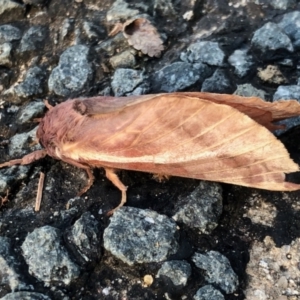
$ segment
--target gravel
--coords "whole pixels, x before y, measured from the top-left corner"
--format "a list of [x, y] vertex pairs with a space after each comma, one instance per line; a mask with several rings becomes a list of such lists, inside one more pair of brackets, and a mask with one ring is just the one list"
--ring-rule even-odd
[[[105, 213], [117, 206], [120, 200], [120, 193], [105, 177], [102, 168], [93, 170], [95, 182], [89, 191], [80, 197], [76, 194], [88, 183], [85, 171], [64, 162], [47, 157], [28, 166], [17, 166], [0, 169], [0, 299], [102, 299], [106, 300], [133, 299], [206, 299], [247, 300], [268, 299], [293, 300], [299, 297], [298, 273], [300, 191], [282, 193], [175, 177], [161, 182], [154, 180], [151, 174], [120, 170], [118, 176], [128, 188], [126, 205], [109, 218]], [[79, 0], [63, 2], [56, 0], [0, 0], [0, 163], [18, 158], [41, 147], [35, 144], [36, 122], [47, 112], [43, 100], [54, 106], [71, 98], [98, 96], [125, 96], [152, 93], [186, 91], [202, 91], [239, 94], [246, 97], [257, 96], [271, 102], [290, 98], [300, 101], [300, 2], [295, 0], [215, 1], [193, 1]], [[164, 50], [159, 58], [150, 57], [133, 48], [121, 32], [109, 35], [117, 22], [124, 22], [137, 16], [148, 18], [164, 40]], [[293, 160], [299, 163], [299, 131], [300, 117], [281, 122], [291, 130], [274, 132], [284, 142]], [[34, 211], [40, 171], [45, 174], [40, 212]], [[287, 174], [288, 178], [297, 181], [297, 174]]]
[[177, 233], [176, 224], [173, 220], [150, 210], [141, 210], [130, 207], [125, 207], [117, 210], [111, 218], [109, 226], [105, 229], [103, 237], [105, 249], [109, 251], [115, 256], [124, 262], [130, 265], [141, 263], [160, 262], [168, 258], [171, 254], [175, 254], [178, 249]]
[[182, 287], [186, 286], [188, 280], [191, 275], [191, 268], [190, 264], [185, 261], [168, 261], [164, 263], [163, 263], [162, 267], [159, 270], [156, 277], [162, 279], [167, 279], [171, 281], [174, 286], [179, 287], [177, 286]]
[[33, 232], [29, 233], [21, 247], [22, 249], [24, 258], [29, 268], [29, 273], [36, 278], [42, 281], [47, 285], [58, 284], [64, 283], [62, 284], [68, 285], [79, 276], [79, 267], [72, 261], [64, 248], [61, 244], [61, 234], [59, 230], [50, 226], [45, 226], [40, 228], [36, 228]]
[[218, 252], [214, 251], [210, 251], [204, 254], [195, 253], [192, 259], [196, 266], [201, 269], [205, 271], [205, 276], [204, 274], [205, 280], [209, 283], [213, 283], [221, 289], [226, 293], [233, 293], [237, 289], [238, 283], [238, 277], [232, 269], [230, 263], [227, 258]]
[[199, 232], [209, 234], [217, 227], [219, 218], [222, 212], [222, 189], [220, 185], [216, 183], [212, 183], [201, 181], [199, 185], [191, 194], [186, 197], [179, 200], [176, 204], [176, 212], [173, 218], [176, 222], [181, 222], [188, 226], [188, 227], [198, 229]]
[[89, 48], [83, 45], [77, 45], [71, 47], [64, 51], [60, 57], [59, 65], [53, 69], [49, 77], [48, 84], [49, 90], [52, 91], [58, 95], [67, 96], [74, 92], [82, 90], [88, 82], [92, 76], [92, 69], [88, 59]]

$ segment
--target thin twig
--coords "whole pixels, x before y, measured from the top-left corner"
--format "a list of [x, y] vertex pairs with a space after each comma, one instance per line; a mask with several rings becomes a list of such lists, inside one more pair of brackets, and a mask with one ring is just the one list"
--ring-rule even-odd
[[35, 211], [39, 211], [40, 209], [41, 202], [42, 196], [43, 187], [44, 183], [45, 174], [42, 172], [40, 172], [40, 176], [39, 180], [37, 193], [35, 205]]

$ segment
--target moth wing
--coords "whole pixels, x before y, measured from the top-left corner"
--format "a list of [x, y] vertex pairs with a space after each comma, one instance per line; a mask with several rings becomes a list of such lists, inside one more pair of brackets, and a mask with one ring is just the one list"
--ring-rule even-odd
[[244, 97], [237, 95], [221, 94], [201, 92], [185, 92], [186, 96], [198, 97], [202, 99], [214, 102], [214, 103], [225, 104], [237, 109], [250, 117], [260, 124], [272, 130], [279, 127], [274, 125], [271, 123], [274, 122], [293, 117], [300, 115], [300, 105], [298, 101], [294, 100], [283, 100], [272, 102], [265, 101], [258, 97]]
[[291, 160], [287, 151], [282, 143], [265, 128], [240, 111], [228, 105], [219, 104], [196, 97], [191, 94], [186, 95], [176, 93], [170, 94], [153, 95], [145, 100], [105, 114], [95, 118], [86, 116], [79, 128], [73, 128], [71, 140], [76, 142], [65, 142], [62, 147], [63, 154], [68, 156], [72, 159], [94, 166], [100, 166], [156, 173], [230, 183], [271, 190], [292, 190], [299, 189], [300, 185], [285, 182], [285, 173], [298, 171], [298, 165]]

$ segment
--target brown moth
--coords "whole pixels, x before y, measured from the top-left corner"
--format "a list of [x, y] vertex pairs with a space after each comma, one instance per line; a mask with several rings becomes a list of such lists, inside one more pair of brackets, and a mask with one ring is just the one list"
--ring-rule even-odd
[[122, 97], [97, 97], [68, 100], [50, 109], [41, 121], [37, 131], [37, 138], [44, 148], [29, 154], [22, 158], [3, 163], [0, 168], [17, 164], [29, 164], [48, 155], [83, 169], [87, 172], [88, 182], [81, 194], [87, 191], [93, 183], [94, 179], [91, 169], [97, 167], [104, 167], [107, 177], [122, 192], [121, 207], [126, 201], [126, 188], [115, 173], [117, 169], [131, 170], [221, 182], [276, 191], [291, 191], [300, 189], [300, 184], [285, 182], [285, 173], [299, 171], [299, 166], [291, 160], [285, 147], [269, 130], [278, 128], [272, 122], [295, 116], [300, 115], [300, 104], [294, 100], [287, 100], [269, 103], [255, 97], [248, 98], [232, 95], [192, 92]]

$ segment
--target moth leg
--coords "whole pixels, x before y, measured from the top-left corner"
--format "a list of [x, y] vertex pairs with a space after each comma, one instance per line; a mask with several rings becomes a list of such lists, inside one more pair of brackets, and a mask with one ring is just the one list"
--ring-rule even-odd
[[122, 195], [121, 201], [119, 205], [115, 208], [111, 210], [107, 213], [108, 216], [112, 215], [115, 211], [116, 210], [121, 207], [126, 203], [126, 198], [127, 198], [126, 194], [127, 188], [120, 180], [114, 169], [109, 168], [105, 168], [106, 176], [117, 188], [121, 191]]
[[88, 176], [88, 182], [86, 186], [78, 193], [78, 196], [80, 196], [89, 190], [92, 185], [93, 185], [94, 181], [94, 179], [95, 179], [93, 174], [91, 170], [91, 168], [83, 166], [79, 167], [85, 169], [86, 172]]
[[51, 104], [50, 105], [47, 99], [46, 99], [42, 102], [44, 102], [44, 104], [48, 110], [51, 110], [53, 107]]
[[47, 155], [47, 151], [44, 149], [40, 150], [38, 150], [24, 156], [23, 158], [19, 159], [10, 160], [10, 161], [0, 164], [0, 168], [7, 167], [9, 167], [20, 164], [21, 165], [26, 165], [31, 163], [35, 161], [45, 157]]
[[171, 175], [159, 174], [153, 174], [153, 179], [159, 182], [159, 183], [169, 180], [170, 176]]

